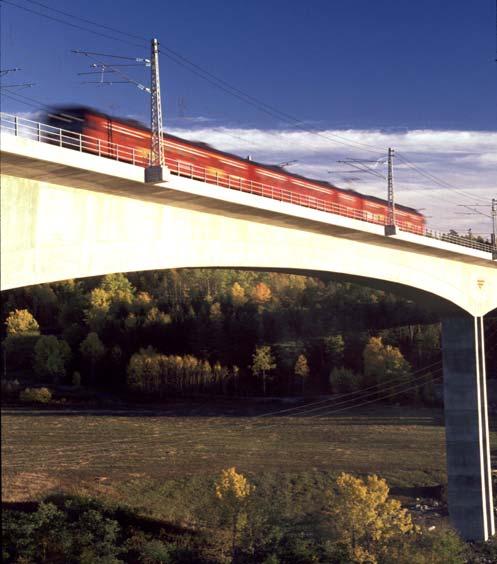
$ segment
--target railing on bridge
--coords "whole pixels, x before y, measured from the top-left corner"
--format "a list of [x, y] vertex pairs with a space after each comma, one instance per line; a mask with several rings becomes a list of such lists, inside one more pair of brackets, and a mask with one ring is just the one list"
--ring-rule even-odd
[[[385, 225], [386, 219], [378, 219], [367, 212], [309, 196], [297, 194], [288, 190], [223, 173], [212, 173], [203, 167], [169, 158], [166, 153], [166, 164], [172, 174], [197, 180], [234, 190], [240, 191], [296, 205], [310, 208], [370, 223]], [[68, 130], [52, 126], [13, 115], [0, 112], [0, 129], [13, 135], [80, 151], [143, 167], [150, 166], [150, 154], [142, 149], [125, 146]], [[492, 253], [495, 249], [489, 244], [472, 239], [425, 229], [396, 220], [396, 225], [400, 230]]]

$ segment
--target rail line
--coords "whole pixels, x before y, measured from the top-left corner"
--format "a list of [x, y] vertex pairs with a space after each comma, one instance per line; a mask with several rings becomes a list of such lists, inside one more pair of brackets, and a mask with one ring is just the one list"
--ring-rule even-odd
[[[166, 153], [165, 160], [171, 174], [193, 179], [218, 186], [304, 207], [370, 223], [386, 225], [386, 218], [375, 217], [371, 213], [310, 196], [297, 194], [285, 189], [227, 174], [218, 172], [214, 174], [207, 169], [187, 162], [169, 158]], [[106, 141], [83, 134], [45, 124], [10, 114], [0, 112], [0, 129], [12, 135], [92, 154], [141, 167], [150, 166], [150, 157], [147, 151]], [[420, 229], [397, 220], [396, 225], [400, 230], [474, 249], [490, 253], [497, 251], [492, 245], [456, 235], [448, 234], [428, 229]]]

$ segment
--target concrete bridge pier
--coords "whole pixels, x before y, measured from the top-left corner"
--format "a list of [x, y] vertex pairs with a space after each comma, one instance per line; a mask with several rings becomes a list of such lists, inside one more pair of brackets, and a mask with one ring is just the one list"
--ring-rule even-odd
[[445, 417], [448, 483], [448, 503], [451, 522], [465, 540], [486, 540], [495, 533], [492, 491], [486, 385], [483, 317], [475, 317], [461, 313], [456, 316], [443, 319], [442, 324]]

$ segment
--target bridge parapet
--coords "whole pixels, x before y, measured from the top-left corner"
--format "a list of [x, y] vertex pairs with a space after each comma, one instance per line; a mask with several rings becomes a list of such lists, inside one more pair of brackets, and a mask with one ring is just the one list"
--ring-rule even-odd
[[[385, 226], [386, 220], [372, 220], [365, 212], [340, 204], [305, 195], [299, 194], [267, 184], [244, 179], [234, 175], [214, 173], [204, 167], [170, 158], [166, 156], [165, 162], [172, 175], [199, 181], [213, 185], [307, 208], [321, 211], [369, 223]], [[104, 158], [145, 168], [150, 165], [150, 157], [143, 150], [110, 142], [102, 142], [101, 139], [5, 113], [0, 113], [0, 128], [2, 132], [19, 137], [91, 154]], [[401, 232], [412, 233], [429, 238], [489, 253], [492, 259], [497, 259], [497, 248], [489, 244], [461, 236], [429, 229], [417, 230], [413, 231], [413, 226], [408, 226], [401, 221], [397, 221], [396, 225]]]

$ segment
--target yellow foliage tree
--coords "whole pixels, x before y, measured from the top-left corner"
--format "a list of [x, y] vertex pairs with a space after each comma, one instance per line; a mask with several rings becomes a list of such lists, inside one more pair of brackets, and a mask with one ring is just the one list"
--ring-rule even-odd
[[237, 473], [235, 466], [222, 471], [215, 485], [215, 492], [216, 496], [220, 501], [228, 516], [231, 521], [231, 561], [234, 561], [236, 550], [236, 544], [238, 533], [244, 522], [246, 520], [244, 510], [247, 499], [254, 488], [242, 474]]
[[40, 332], [38, 323], [30, 312], [26, 309], [17, 310], [10, 312], [5, 322], [7, 335], [11, 336], [15, 336], [38, 335]]
[[379, 558], [388, 551], [388, 545], [392, 540], [414, 532], [418, 529], [413, 525], [411, 516], [401, 505], [399, 501], [389, 498], [389, 489], [385, 480], [374, 475], [370, 476], [365, 481], [343, 472], [337, 479], [337, 493], [331, 496], [328, 513], [332, 519], [338, 535], [349, 546], [352, 562], [361, 563], [376, 564]]
[[247, 302], [247, 298], [245, 296], [245, 291], [243, 287], [236, 281], [232, 286], [230, 291], [232, 304], [236, 307], [241, 307]]
[[302, 393], [304, 393], [305, 383], [309, 376], [310, 370], [305, 355], [301, 354], [297, 359], [296, 363], [294, 367], [294, 372], [297, 377], [301, 380], [301, 385]]

